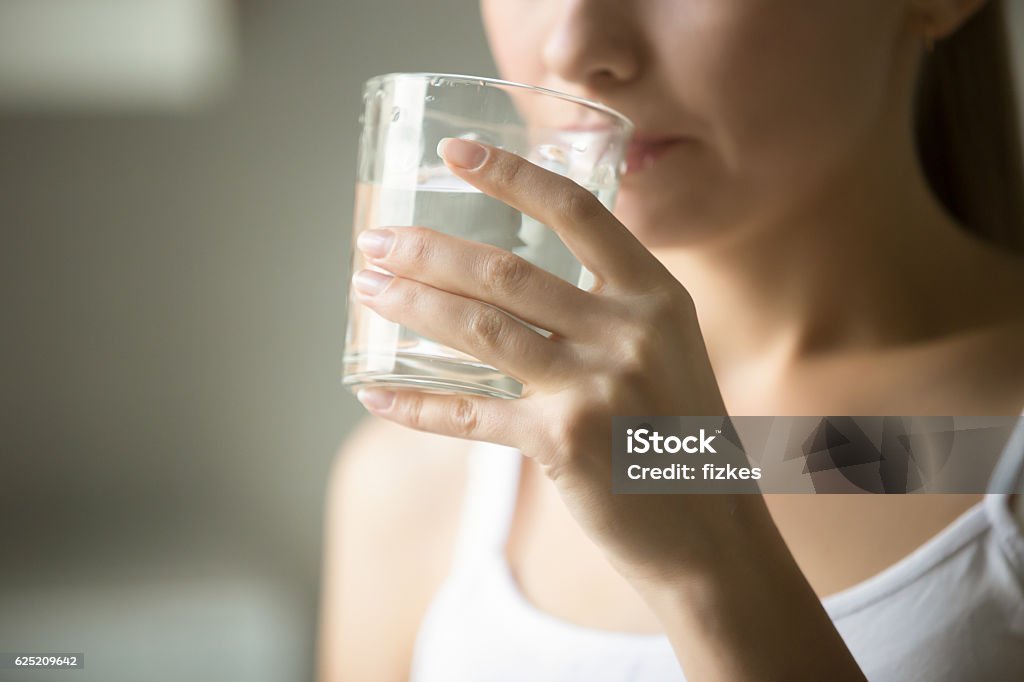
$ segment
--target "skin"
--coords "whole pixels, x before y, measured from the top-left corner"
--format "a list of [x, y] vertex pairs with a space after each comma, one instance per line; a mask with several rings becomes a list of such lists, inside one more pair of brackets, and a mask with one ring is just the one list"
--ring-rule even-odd
[[[573, 553], [635, 616], [634, 626], [666, 632], [689, 679], [863, 679], [818, 598], [858, 582], [902, 557], [976, 501], [978, 496], [917, 496], [879, 500], [861, 496], [613, 496], [607, 488], [609, 418], [616, 414], [1019, 414], [1024, 403], [1024, 313], [1008, 294], [1024, 289], [1021, 262], [969, 236], [928, 191], [914, 155], [909, 121], [912, 86], [925, 31], [938, 38], [955, 31], [980, 3], [954, 0], [755, 0], [510, 2], [483, 0], [484, 25], [502, 77], [601, 100], [633, 118], [641, 130], [688, 136], [648, 169], [623, 179], [614, 215], [573, 183], [492, 147], [478, 170], [450, 169], [469, 183], [552, 226], [599, 281], [594, 290], [583, 292], [501, 251], [418, 227], [395, 232], [391, 247], [366, 259], [395, 274], [378, 293], [360, 293], [360, 301], [385, 316], [489, 362], [525, 383], [524, 399], [514, 401], [400, 391], [359, 395], [373, 415], [427, 434], [513, 445], [527, 457], [509, 556], [519, 552], [520, 581], [534, 600], [575, 621], [597, 618], [545, 591], [545, 573]], [[485, 302], [556, 333], [546, 340]], [[537, 547], [553, 537], [567, 539], [545, 564]], [[846, 546], [822, 548], [821, 537], [843, 528]]]

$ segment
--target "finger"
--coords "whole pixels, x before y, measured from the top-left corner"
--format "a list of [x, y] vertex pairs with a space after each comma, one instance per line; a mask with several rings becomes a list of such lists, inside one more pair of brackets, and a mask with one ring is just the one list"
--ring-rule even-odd
[[417, 390], [399, 390], [379, 388], [362, 388], [357, 390], [357, 398], [372, 413], [417, 430], [460, 438], [492, 442], [522, 449], [529, 445], [523, 440], [531, 431], [522, 427], [525, 399], [511, 400], [500, 398], [466, 395], [444, 395]]
[[354, 290], [360, 300], [386, 319], [405, 325], [427, 338], [467, 353], [494, 367], [524, 384], [528, 382], [548, 383], [560, 376], [568, 365], [568, 346], [563, 342], [546, 338], [497, 308], [478, 301], [447, 292], [413, 280], [369, 270], [360, 270], [353, 278]]
[[646, 286], [660, 265], [634, 235], [614, 217], [592, 193], [566, 177], [532, 163], [515, 154], [493, 146], [457, 138], [445, 138], [438, 146], [438, 152], [447, 162], [453, 173], [490, 195], [527, 214], [555, 230], [567, 247], [598, 280], [626, 289], [636, 285]]
[[571, 284], [508, 250], [443, 233], [425, 226], [368, 229], [359, 235], [358, 244], [370, 262], [401, 277], [415, 280], [458, 295], [492, 304], [531, 324], [566, 338], [590, 336], [608, 324], [602, 316], [594, 314], [603, 303], [602, 299]]

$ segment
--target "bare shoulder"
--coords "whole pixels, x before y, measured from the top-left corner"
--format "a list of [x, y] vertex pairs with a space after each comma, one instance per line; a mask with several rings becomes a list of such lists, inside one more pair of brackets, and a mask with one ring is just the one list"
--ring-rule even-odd
[[434, 546], [434, 538], [424, 535], [423, 530], [440, 531], [460, 510], [470, 441], [414, 430], [368, 414], [355, 427], [341, 445], [333, 463], [327, 484], [328, 513], [347, 513], [359, 518], [359, 528], [372, 527], [387, 532], [380, 544], [380, 550], [399, 551], [417, 542]]
[[971, 384], [966, 387], [979, 396], [990, 396], [990, 415], [1018, 415], [1024, 410], [1024, 314], [1020, 318], [1006, 320], [980, 330], [976, 334], [967, 336], [954, 349], [952, 360], [966, 372]]
[[453, 489], [461, 489], [462, 478], [471, 441], [414, 430], [368, 414], [357, 424], [343, 442], [335, 458], [328, 483], [329, 494], [341, 487], [356, 487], [347, 492], [370, 503], [384, 501], [399, 503], [379, 510], [383, 514], [401, 514], [416, 511], [416, 504], [430, 504], [450, 498]]
[[418, 624], [449, 568], [461, 505], [470, 441], [417, 431], [368, 415], [348, 435], [335, 458], [326, 485], [320, 619], [318, 638], [318, 679], [322, 682], [341, 679], [407, 680]]

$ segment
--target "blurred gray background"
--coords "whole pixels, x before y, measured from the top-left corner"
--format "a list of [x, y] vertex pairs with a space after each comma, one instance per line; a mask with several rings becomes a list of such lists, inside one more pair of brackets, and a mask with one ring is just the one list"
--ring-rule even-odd
[[[413, 2], [409, 0], [272, 2], [267, 0], [0, 0], [0, 377], [0, 651], [85, 651], [87, 668], [77, 673], [0, 671], [1, 680], [301, 680], [312, 679], [325, 474], [339, 444], [363, 410], [340, 384], [361, 83], [371, 75], [400, 70], [495, 74], [475, 0]], [[1017, 0], [1015, 26], [1024, 26], [1023, 3]]]
[[340, 383], [361, 88], [368, 76], [397, 70], [494, 74], [475, 1], [413, 2], [406, 0], [273, 2], [269, 0], [0, 0], [0, 378], [0, 651], [85, 651], [87, 666], [82, 672], [0, 672], [0, 680], [304, 680], [312, 677], [325, 474], [346, 432], [364, 411]]

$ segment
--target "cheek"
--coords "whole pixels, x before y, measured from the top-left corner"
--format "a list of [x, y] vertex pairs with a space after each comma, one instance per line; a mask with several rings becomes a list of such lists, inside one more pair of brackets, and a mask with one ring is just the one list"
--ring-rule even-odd
[[893, 39], [890, 20], [874, 1], [836, 2], [829, 0], [775, 0], [771, 2], [725, 0], [698, 23], [692, 23], [691, 40], [677, 39], [665, 59], [673, 67], [672, 79], [681, 102], [690, 103], [721, 163], [730, 173], [783, 180], [788, 173], [817, 171], [854, 149], [885, 109]]
[[537, 84], [543, 84], [545, 77], [542, 55], [544, 35], [543, 16], [539, 10], [541, 6], [535, 3], [512, 0], [482, 0], [481, 5], [482, 20], [489, 45], [500, 79]]

